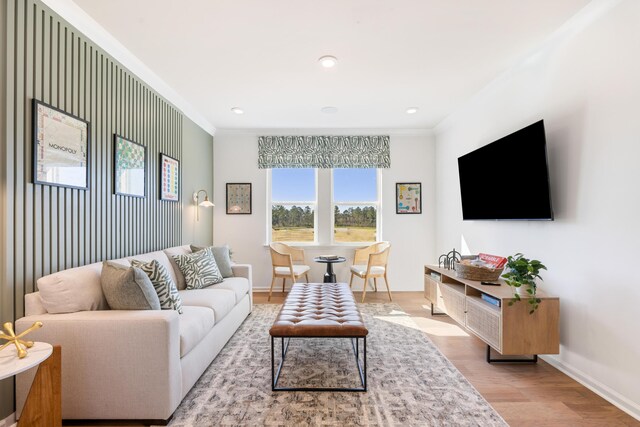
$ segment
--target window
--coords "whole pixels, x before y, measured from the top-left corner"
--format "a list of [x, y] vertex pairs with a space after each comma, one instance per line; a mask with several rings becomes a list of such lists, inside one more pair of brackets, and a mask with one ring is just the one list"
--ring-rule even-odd
[[378, 188], [378, 175], [376, 169], [333, 169], [333, 198], [332, 202], [333, 220], [333, 232], [332, 241], [336, 243], [357, 242], [374, 242], [378, 240], [378, 209], [379, 205]]
[[267, 241], [272, 242], [277, 241], [293, 243], [329, 245], [334, 244], [364, 244], [377, 241], [381, 239], [380, 196], [380, 172], [376, 169], [347, 168], [342, 169], [281, 168], [268, 169], [267, 185], [269, 217], [267, 221]]
[[316, 189], [316, 180], [317, 174], [315, 169], [271, 169], [271, 241], [292, 242], [316, 242], [316, 219], [315, 215], [317, 202]]

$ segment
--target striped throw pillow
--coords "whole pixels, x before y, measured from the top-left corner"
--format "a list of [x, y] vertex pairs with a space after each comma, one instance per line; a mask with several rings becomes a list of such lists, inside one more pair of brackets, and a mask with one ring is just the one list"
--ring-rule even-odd
[[215, 261], [211, 248], [206, 248], [204, 250], [189, 254], [172, 256], [174, 259], [184, 276], [187, 285], [186, 290], [204, 288], [223, 281], [223, 277]]
[[161, 310], [175, 310], [182, 315], [182, 301], [177, 289], [176, 285], [169, 274], [166, 268], [155, 259], [147, 263], [135, 259], [131, 261], [132, 266], [140, 269], [147, 274], [158, 296]]

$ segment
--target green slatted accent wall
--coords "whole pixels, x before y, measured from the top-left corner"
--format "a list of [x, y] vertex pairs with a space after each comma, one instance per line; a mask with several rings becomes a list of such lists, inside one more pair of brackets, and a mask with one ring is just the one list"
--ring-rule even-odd
[[[24, 294], [36, 291], [36, 280], [46, 274], [99, 261], [142, 253], [182, 244], [182, 203], [162, 202], [158, 196], [158, 164], [160, 151], [182, 160], [183, 114], [39, 1], [29, 0], [2, 0], [0, 7], [0, 40], [3, 44], [0, 101], [2, 107], [0, 168], [3, 214], [1, 280], [0, 321], [14, 320], [24, 314]], [[31, 102], [34, 97], [89, 121], [91, 125], [90, 186], [88, 191], [32, 184], [32, 155]], [[113, 136], [114, 132], [147, 147], [147, 197], [143, 199], [115, 196], [113, 192]], [[0, 381], [0, 420], [13, 412], [13, 381]]]

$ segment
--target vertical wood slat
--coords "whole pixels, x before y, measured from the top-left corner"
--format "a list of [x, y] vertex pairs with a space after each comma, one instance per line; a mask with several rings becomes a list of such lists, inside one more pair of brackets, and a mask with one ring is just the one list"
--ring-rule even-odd
[[25, 293], [25, 287], [23, 270], [24, 258], [24, 243], [23, 239], [24, 221], [23, 209], [25, 201], [24, 194], [24, 180], [22, 176], [23, 169], [24, 145], [18, 142], [24, 140], [24, 99], [26, 95], [24, 89], [25, 66], [24, 61], [25, 38], [24, 30], [25, 2], [20, 2], [15, 5], [14, 13], [15, 25], [14, 23], [13, 72], [13, 117], [13, 158], [14, 166], [12, 171], [13, 191], [13, 263], [13, 275], [15, 294], [14, 310], [18, 311], [22, 309], [22, 302], [18, 295]]
[[[3, 0], [0, 4], [0, 54], [3, 58], [0, 70], [0, 102], [3, 107], [0, 110], [4, 116], [4, 120], [0, 120], [0, 183], [4, 189], [0, 193], [0, 252], [7, 254], [0, 258], [0, 311], [3, 317], [9, 318], [15, 314], [15, 303], [16, 299], [11, 282], [13, 278], [10, 271], [13, 265], [11, 254], [13, 242], [9, 223], [12, 219], [11, 198], [13, 194], [9, 184], [11, 180], [9, 166], [12, 162], [11, 153], [12, 129], [10, 121], [11, 117], [9, 112], [12, 96], [12, 88], [10, 84], [12, 76], [13, 55], [11, 43], [14, 23], [13, 16], [14, 16], [13, 5]], [[12, 377], [0, 382], [0, 406], [0, 418], [4, 418], [12, 412], [12, 395], [14, 387], [14, 381]], [[8, 399], [3, 398], [8, 395]]]
[[[118, 257], [133, 255], [181, 244], [181, 204], [159, 201], [159, 153], [163, 152], [178, 159], [182, 159], [182, 114], [171, 105], [37, 0], [6, 0], [7, 22], [7, 92], [6, 131], [7, 199], [11, 204], [7, 212], [7, 263], [6, 277], [12, 290], [13, 312], [7, 314], [14, 319], [24, 315], [24, 294], [37, 290], [36, 281], [43, 276], [60, 270]], [[32, 102], [34, 98], [90, 121], [90, 185], [87, 191], [32, 184]], [[120, 134], [147, 147], [147, 196], [143, 199], [113, 195], [113, 133]]]

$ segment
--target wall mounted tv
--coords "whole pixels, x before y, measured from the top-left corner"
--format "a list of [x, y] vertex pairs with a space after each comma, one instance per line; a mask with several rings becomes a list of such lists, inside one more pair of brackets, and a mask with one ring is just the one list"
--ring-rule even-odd
[[463, 215], [463, 220], [553, 220], [553, 216], [550, 193], [544, 124], [541, 120], [533, 124], [458, 158], [458, 163]]

